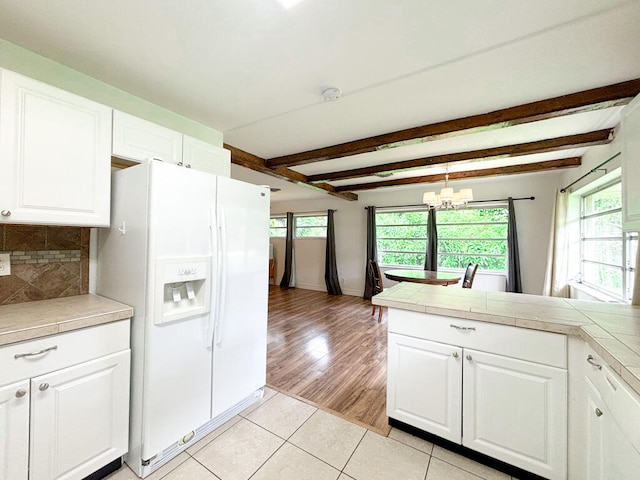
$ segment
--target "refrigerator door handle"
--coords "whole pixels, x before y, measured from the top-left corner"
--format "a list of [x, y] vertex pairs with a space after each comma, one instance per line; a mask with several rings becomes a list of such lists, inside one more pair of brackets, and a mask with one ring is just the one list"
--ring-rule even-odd
[[215, 207], [210, 207], [210, 216], [209, 221], [211, 250], [211, 269], [210, 278], [211, 306], [209, 314], [208, 321], [205, 332], [205, 348], [213, 348], [217, 312], [219, 276], [217, 270], [218, 259], [219, 241], [217, 234], [218, 229], [216, 219], [216, 211]]
[[218, 306], [216, 318], [216, 322], [214, 334], [214, 341], [216, 345], [220, 345], [222, 341], [222, 328], [224, 319], [226, 291], [227, 265], [227, 237], [225, 211], [221, 206], [218, 210], [218, 229], [219, 233], [218, 242], [219, 261], [220, 271], [217, 277], [219, 288]]

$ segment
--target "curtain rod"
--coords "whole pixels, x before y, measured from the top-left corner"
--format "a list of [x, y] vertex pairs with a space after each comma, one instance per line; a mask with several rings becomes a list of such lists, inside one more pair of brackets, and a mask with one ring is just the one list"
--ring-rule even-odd
[[[413, 207], [424, 207], [426, 204], [411, 204], [409, 205], [395, 205], [391, 206], [375, 207], [376, 208], [390, 208]], [[471, 204], [474, 203], [497, 202], [501, 202], [508, 201], [508, 198], [502, 198], [504, 199], [481, 200], [474, 200], [467, 203]], [[533, 200], [535, 199], [536, 198], [533, 196], [528, 197], [511, 198], [515, 201], [518, 200]], [[365, 210], [370, 207], [364, 207]]]
[[563, 193], [572, 186], [580, 181], [589, 175], [595, 172], [601, 168], [603, 166], [611, 161], [617, 157], [622, 153], [620, 152], [619, 152], [614, 155], [608, 159], [592, 169], [576, 180], [570, 184], [560, 190], [561, 193]]
[[[326, 210], [319, 210], [300, 212], [291, 212], [295, 215], [325, 215], [327, 212], [327, 210], [331, 210], [334, 212], [338, 212], [338, 210], [336, 209], [328, 209]], [[286, 212], [282, 212], [280, 213], [274, 213], [271, 215], [275, 216], [279, 215], [286, 216]]]

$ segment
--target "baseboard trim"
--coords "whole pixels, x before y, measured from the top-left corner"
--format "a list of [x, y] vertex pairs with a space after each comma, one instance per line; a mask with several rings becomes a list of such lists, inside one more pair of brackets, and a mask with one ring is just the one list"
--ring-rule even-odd
[[522, 480], [547, 480], [546, 478], [524, 470], [520, 468], [504, 462], [453, 442], [449, 441], [437, 436], [424, 431], [393, 418], [389, 418], [389, 425], [440, 446], [446, 449], [470, 459], [504, 473], [515, 477]]
[[[321, 285], [304, 283], [300, 283], [296, 282], [296, 288], [309, 290], [326, 292], [326, 285]], [[363, 295], [363, 291], [359, 290], [351, 289], [346, 289], [341, 286], [342, 293], [345, 295], [360, 297]]]

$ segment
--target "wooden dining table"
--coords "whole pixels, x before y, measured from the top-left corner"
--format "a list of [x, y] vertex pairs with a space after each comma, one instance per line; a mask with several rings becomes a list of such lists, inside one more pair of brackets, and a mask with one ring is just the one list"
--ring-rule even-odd
[[445, 286], [458, 283], [461, 278], [458, 274], [425, 270], [401, 269], [386, 270], [384, 274], [388, 279], [400, 282], [408, 282], [428, 284], [441, 285]]

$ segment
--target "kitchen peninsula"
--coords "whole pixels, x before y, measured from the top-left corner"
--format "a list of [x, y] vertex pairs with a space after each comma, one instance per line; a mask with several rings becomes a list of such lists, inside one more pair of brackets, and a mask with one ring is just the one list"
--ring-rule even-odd
[[640, 418], [640, 307], [500, 292], [491, 292], [407, 283], [401, 283], [373, 297], [373, 303], [389, 307], [388, 325], [389, 339], [387, 393], [387, 410], [391, 423], [401, 427], [407, 425], [545, 478], [556, 479], [608, 478], [631, 479], [640, 468], [640, 434], [637, 428]]

